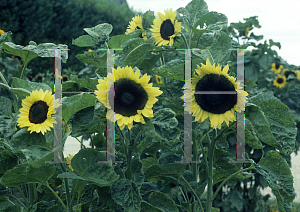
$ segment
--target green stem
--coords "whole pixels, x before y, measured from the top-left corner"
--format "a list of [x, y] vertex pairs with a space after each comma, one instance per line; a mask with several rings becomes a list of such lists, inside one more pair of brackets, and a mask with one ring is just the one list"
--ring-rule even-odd
[[16, 186], [16, 188], [20, 193], [24, 200], [27, 206], [28, 208], [29, 206], [29, 204], [25, 196], [23, 191], [18, 187], [20, 186]]
[[[196, 140], [197, 139], [193, 139], [193, 161], [198, 161], [198, 146]], [[198, 181], [198, 165], [197, 163], [193, 163], [192, 166], [193, 178], [197, 183]], [[193, 138], [195, 138], [195, 137], [193, 134]], [[194, 130], [193, 133], [194, 134]]]
[[0, 76], [3, 82], [9, 87], [9, 86], [2, 73], [0, 71]]
[[186, 49], [189, 49], [189, 47], [187, 43], [187, 41], [184, 34], [182, 33], [181, 32], [181, 36], [184, 42]]
[[[61, 199], [56, 193], [50, 186], [47, 181], [46, 183], [46, 187], [55, 195], [58, 200], [62, 205], [64, 207], [65, 211], [68, 211], [66, 206]], [[70, 210], [69, 212], [71, 212]]]
[[29, 201], [31, 206], [33, 206], [35, 203], [36, 194], [34, 193], [36, 192], [35, 183], [30, 183], [28, 184], [29, 196]]
[[[179, 188], [187, 204], [188, 202], [189, 204], [189, 202], [186, 197], [186, 196], [181, 187], [180, 185]], [[189, 212], [191, 211], [190, 203], [189, 206]]]
[[6, 143], [1, 141], [0, 140], [0, 144], [2, 144], [6, 147], [10, 149], [12, 148]]
[[26, 64], [24, 64], [21, 74], [20, 79], [23, 79], [23, 77], [25, 70], [27, 66], [27, 62]]
[[[213, 129], [213, 139], [210, 146], [209, 147], [209, 154], [208, 158], [209, 160], [208, 169], [208, 173], [207, 180], [208, 178], [207, 192], [206, 209], [206, 211], [211, 211], [212, 205], [212, 200], [211, 202], [212, 195], [213, 177], [213, 159], [215, 143], [216, 139], [214, 139], [218, 136], [216, 136], [217, 132], [216, 129]], [[208, 137], [209, 141], [210, 141], [209, 135]]]
[[[28, 198], [28, 194], [27, 189], [25, 184], [24, 184], [22, 185], [21, 186], [23, 191], [26, 197], [27, 196]], [[29, 208], [29, 205], [27, 201], [27, 203]], [[28, 201], [26, 199], [24, 200]], [[21, 194], [22, 194], [22, 193], [21, 192]]]
[[86, 146], [76, 137], [75, 137], [78, 141], [79, 142], [80, 142], [83, 147], [86, 148]]
[[[130, 180], [132, 179], [131, 164], [132, 157], [132, 153], [131, 146], [127, 145], [127, 152], [126, 156], [127, 160], [127, 179]], [[130, 140], [130, 130], [127, 128], [129, 136], [129, 142]]]
[[[18, 198], [11, 194], [9, 196], [13, 197], [15, 199], [26, 209], [28, 209]], [[8, 201], [14, 205], [16, 205], [8, 199], [7, 198]]]
[[217, 195], [219, 191], [226, 182], [231, 179], [236, 175], [242, 172], [247, 171], [253, 169], [255, 169], [254, 165], [252, 163], [251, 166], [245, 169], [241, 170], [238, 171], [234, 173], [225, 179], [219, 186], [215, 192], [215, 193], [212, 198], [212, 202], [214, 200]]
[[196, 197], [199, 204], [202, 212], [204, 212], [202, 205], [199, 198], [196, 193], [190, 185], [182, 175], [181, 176], [181, 177], [189, 187], [194, 195]]
[[[66, 194], [67, 206], [69, 210], [69, 212], [72, 212], [73, 211], [71, 203], [71, 199], [69, 189], [68, 182], [68, 178], [64, 178], [63, 181], [64, 179]], [[60, 166], [63, 172], [66, 172], [65, 164], [59, 163]]]

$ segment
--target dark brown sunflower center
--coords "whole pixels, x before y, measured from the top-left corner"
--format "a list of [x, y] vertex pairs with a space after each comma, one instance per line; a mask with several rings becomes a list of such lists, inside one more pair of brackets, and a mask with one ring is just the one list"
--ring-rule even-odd
[[[135, 30], [140, 29], [141, 29], [138, 25]], [[142, 38], [143, 38], [142, 33], [141, 33], [139, 37]]]
[[160, 31], [161, 37], [165, 40], [170, 40], [169, 37], [170, 36], [174, 34], [174, 26], [171, 21], [172, 20], [168, 19], [164, 21], [161, 26]]
[[148, 94], [142, 86], [141, 84], [137, 83], [133, 80], [127, 78], [123, 78], [121, 79], [120, 79], [114, 83], [115, 89], [114, 107], [114, 111], [117, 113], [128, 117], [133, 116], [137, 114], [137, 110], [143, 110], [148, 100]]
[[[201, 108], [202, 109], [213, 114], [222, 114], [230, 110], [234, 107], [237, 102], [237, 94], [215, 94], [211, 93], [213, 94], [195, 94], [195, 99], [197, 103]], [[201, 91], [235, 91], [235, 87], [232, 82], [227, 79], [224, 75], [214, 74], [208, 74], [199, 80], [199, 81], [196, 86], [196, 92]]]
[[49, 107], [46, 102], [40, 100], [35, 102], [34, 103], [31, 107], [29, 111], [29, 120], [31, 123], [38, 124], [43, 123], [47, 118], [48, 109]]
[[294, 72], [290, 71], [286, 71], [285, 73], [285, 77], [288, 78], [289, 75], [291, 75], [295, 77], [296, 77], [296, 74]]
[[63, 81], [68, 81], [70, 79], [66, 76], [63, 76]]
[[277, 70], [280, 66], [280, 64], [276, 63], [275, 67]]
[[282, 84], [283, 83], [283, 79], [282, 78], [278, 78], [277, 81], [277, 83]]

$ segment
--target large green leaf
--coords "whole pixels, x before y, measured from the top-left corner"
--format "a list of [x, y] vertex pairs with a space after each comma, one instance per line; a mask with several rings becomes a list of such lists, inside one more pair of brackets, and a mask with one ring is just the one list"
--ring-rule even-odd
[[228, 25], [228, 21], [227, 16], [221, 13], [210, 11], [212, 12], [207, 13], [203, 16], [201, 18], [198, 22], [197, 24], [199, 24], [201, 28], [204, 28], [204, 27], [204, 23], [206, 27], [205, 28], [206, 30], [211, 30], [215, 31], [220, 30], [227, 27]]
[[104, 66], [107, 62], [107, 53], [105, 53], [101, 56], [99, 56], [96, 52], [92, 51], [93, 52], [84, 52], [84, 54], [80, 54], [76, 55], [76, 58], [82, 62], [87, 64], [92, 65], [98, 68], [100, 68]]
[[132, 160], [131, 161], [131, 165], [132, 179], [135, 183], [140, 190], [142, 184], [144, 181], [143, 165], [140, 160], [140, 154], [136, 154]]
[[142, 32], [144, 30], [138, 29], [140, 30], [136, 30], [126, 35], [127, 34], [118, 35], [111, 38], [108, 42], [108, 47], [111, 49], [120, 49], [122, 44], [127, 41], [133, 38], [138, 38]]
[[76, 112], [78, 112], [78, 111], [88, 107], [94, 106], [95, 104], [96, 97], [94, 95], [88, 94], [78, 94], [70, 97], [66, 97], [62, 98], [62, 118], [68, 123], [69, 121]]
[[124, 64], [130, 66], [134, 67], [135, 66], [143, 61], [146, 55], [146, 53], [154, 49], [154, 44], [150, 43], [142, 43], [131, 51], [127, 56], [124, 61]]
[[85, 179], [86, 182], [92, 183], [97, 185], [101, 187], [108, 186], [109, 186], [114, 182], [118, 180], [119, 176], [115, 173], [111, 163], [97, 163], [100, 161], [106, 161], [106, 151], [99, 151], [94, 149], [86, 148], [88, 149], [83, 149], [81, 150], [72, 158], [71, 163], [72, 167], [77, 175]]
[[3, 96], [0, 96], [0, 116], [4, 116], [9, 118], [11, 114], [12, 106], [11, 100]]
[[47, 146], [47, 144], [45, 138], [42, 134], [43, 133], [38, 133], [34, 132], [30, 133], [30, 131], [28, 131], [27, 127], [21, 129], [13, 135], [10, 141], [10, 144], [14, 151], [24, 149], [33, 145], [36, 145], [41, 146], [46, 148]]
[[141, 211], [141, 203], [142, 199], [140, 195], [139, 190], [137, 186], [133, 181], [126, 179], [122, 179], [113, 183], [110, 188], [111, 188], [111, 195], [115, 202], [123, 207], [126, 211], [131, 212]]
[[[257, 136], [265, 143], [279, 150], [282, 154], [289, 155], [295, 150], [295, 142], [297, 133], [297, 129], [293, 121], [291, 114], [290, 109], [277, 98], [270, 94], [265, 92], [262, 92], [250, 98], [250, 102], [258, 106], [262, 113], [258, 112], [258, 109], [254, 106], [249, 104], [249, 110], [252, 109], [253, 113], [250, 112], [245, 114], [254, 127], [257, 132], [261, 132]], [[273, 133], [269, 135], [261, 136], [270, 131]], [[266, 131], [266, 132], [262, 132], [262, 126]], [[253, 112], [254, 113], [259, 116], [254, 116]], [[265, 118], [268, 124], [264, 121]]]
[[160, 68], [154, 68], [153, 71], [154, 74], [172, 79], [183, 81], [184, 81], [184, 68], [185, 64], [183, 60], [177, 59], [175, 59], [168, 62], [164, 65], [159, 67]]
[[12, 91], [17, 93], [17, 94], [21, 92], [21, 91], [25, 94], [19, 94], [21, 95], [25, 95], [26, 91], [19, 90], [21, 89], [19, 88], [29, 91], [31, 94], [34, 90], [38, 90], [38, 92], [41, 88], [44, 92], [47, 90], [51, 91], [52, 94], [52, 89], [47, 85], [43, 83], [32, 82], [24, 80], [18, 79], [20, 78], [13, 77], [12, 76], [13, 80], [11, 87], [14, 88]]
[[18, 164], [18, 157], [15, 155], [9, 150], [1, 150], [0, 153], [0, 173], [1, 175], [5, 173], [8, 170], [14, 167]]
[[179, 211], [176, 205], [174, 200], [166, 194], [161, 192], [153, 192], [149, 195], [148, 199], [149, 203], [157, 208], [161, 209], [162, 211], [169, 212], [177, 212]]
[[85, 31], [91, 36], [95, 38], [96, 38], [104, 34], [107, 35], [109, 35], [112, 31], [113, 27], [112, 25], [107, 23], [103, 23], [91, 28], [84, 28], [84, 32]]
[[200, 43], [200, 50], [195, 50], [191, 51], [197, 56], [203, 59], [207, 60], [208, 58], [211, 63], [222, 64], [230, 57], [231, 51], [231, 39], [227, 33], [223, 32], [214, 33], [204, 33], [200, 38], [199, 45]]
[[294, 192], [293, 183], [294, 183], [292, 174], [289, 166], [285, 159], [277, 152], [273, 150], [267, 152], [265, 156], [257, 163], [259, 164], [254, 163], [254, 166], [257, 172], [261, 174], [267, 182], [269, 186], [273, 191], [277, 199], [277, 204], [280, 210], [284, 212], [292, 212], [292, 203], [296, 196], [296, 193]]
[[93, 46], [93, 41], [91, 36], [89, 35], [83, 35], [79, 37], [74, 40], [72, 40], [72, 44], [80, 47], [88, 47]]
[[0, 116], [0, 133], [4, 135], [4, 138], [6, 138], [12, 135], [16, 130], [18, 116], [18, 114], [14, 113], [13, 116], [13, 118], [8, 118], [5, 116]]

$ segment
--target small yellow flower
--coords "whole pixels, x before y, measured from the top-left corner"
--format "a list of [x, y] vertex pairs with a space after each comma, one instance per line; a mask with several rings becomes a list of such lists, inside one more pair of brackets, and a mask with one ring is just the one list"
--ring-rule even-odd
[[188, 29], [185, 28], [185, 31], [188, 32], [189, 32]]
[[294, 207], [293, 205], [293, 209], [297, 209]]
[[71, 161], [74, 156], [70, 154], [69, 154], [66, 159], [66, 161], [70, 162], [68, 165], [69, 168], [72, 172], [74, 170], [71, 165]]
[[59, 194], [59, 191], [56, 191], [56, 194]]
[[151, 52], [151, 54], [157, 55], [159, 53]]
[[0, 35], [1, 37], [4, 33], [4, 31], [0, 29]]
[[60, 185], [56, 188], [59, 188], [63, 185]]
[[278, 75], [274, 81], [273, 80], [273, 85], [278, 86], [276, 87], [283, 88], [286, 84], [286, 77], [282, 75]]
[[164, 83], [161, 81], [161, 77], [157, 75], [156, 74], [156, 79], [157, 83], [162, 84]]
[[247, 29], [245, 31], [245, 36], [247, 37], [249, 33], [249, 27], [247, 27]]
[[88, 52], [92, 52], [91, 48], [90, 50], [89, 48]]

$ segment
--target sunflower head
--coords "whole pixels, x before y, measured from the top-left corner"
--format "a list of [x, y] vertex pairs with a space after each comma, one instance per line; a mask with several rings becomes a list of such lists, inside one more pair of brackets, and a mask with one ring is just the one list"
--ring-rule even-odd
[[283, 75], [278, 75], [273, 82], [273, 85], [277, 86], [275, 87], [283, 88], [286, 84], [286, 77]]
[[300, 80], [300, 71], [298, 70], [296, 70], [295, 73], [297, 77], [298, 80]]
[[[224, 121], [226, 122], [227, 126], [229, 126], [229, 121], [236, 121], [236, 117], [235, 112], [241, 112], [248, 101], [247, 97], [248, 93], [242, 90], [239, 82], [235, 82], [236, 78], [227, 74], [229, 68], [228, 64], [222, 69], [220, 65], [216, 67], [209, 62], [208, 58], [205, 65], [201, 63], [201, 67], [197, 65], [196, 73], [192, 79], [192, 89], [193, 93], [192, 98], [192, 112], [195, 117], [195, 121], [203, 122], [205, 119], [209, 118], [211, 123], [211, 127], [215, 129], [217, 128], [221, 129], [221, 126]], [[193, 92], [200, 92], [202, 91], [232, 91], [238, 93], [238, 104], [237, 101], [237, 94], [214, 94], [213, 92], [210, 94], [196, 94]], [[181, 98], [183, 99], [183, 95]]]
[[174, 38], [177, 36], [181, 36], [180, 32], [181, 30], [181, 22], [175, 21], [176, 13], [176, 12], [171, 9], [170, 10], [166, 9], [168, 10], [164, 10], [166, 15], [162, 15], [164, 14], [158, 12], [159, 17], [156, 17], [154, 20], [153, 25], [150, 25], [154, 28], [150, 29], [153, 33], [153, 37], [154, 37], [158, 46], [165, 45], [173, 46], [174, 42]]
[[4, 33], [4, 31], [0, 29], [0, 35], [1, 37]]
[[280, 73], [282, 68], [283, 68], [283, 66], [276, 62], [277, 63], [273, 63], [272, 66], [271, 72], [272, 70], [275, 74], [279, 74]]
[[158, 75], [156, 75], [156, 79], [157, 83], [162, 84], [164, 82], [161, 81], [161, 77]]
[[[133, 17], [131, 21], [129, 22], [129, 26], [128, 26], [126, 31], [125, 33], [126, 35], [136, 30], [137, 29], [143, 29], [142, 23], [142, 19], [140, 15]], [[140, 38], [144, 38], [142, 39], [147, 40], [146, 33], [147, 35], [147, 32], [143, 32], [140, 36]]]
[[[22, 107], [20, 110], [19, 119], [17, 120], [18, 126], [23, 127], [29, 127], [28, 130], [30, 133], [35, 132], [39, 133], [40, 131], [44, 135], [45, 132], [50, 131], [50, 127], [53, 127], [53, 123], [56, 123], [55, 118], [51, 115], [55, 114], [54, 105], [54, 95], [51, 95], [51, 92], [47, 90], [44, 92], [41, 88], [38, 92], [38, 90], [33, 91], [30, 96], [26, 97], [22, 102]], [[59, 107], [58, 99], [56, 101], [55, 107]]]
[[288, 69], [284, 69], [282, 72], [282, 76], [283, 74], [287, 79], [289, 75], [291, 75], [295, 77], [296, 77], [296, 73], [293, 71], [289, 71]]
[[[146, 117], [153, 117], [153, 113], [152, 108], [154, 104], [159, 100], [154, 97], [162, 94], [162, 91], [155, 87], [152, 87], [152, 83], [148, 84], [150, 77], [145, 74], [140, 78], [140, 71], [133, 72], [132, 67], [128, 66], [122, 68], [118, 67], [114, 71], [114, 84], [107, 81], [107, 77], [104, 77], [104, 80], [99, 79], [98, 81], [97, 90], [94, 90], [98, 100], [102, 103], [108, 108], [111, 109], [112, 102], [107, 102], [107, 93], [115, 91], [114, 106], [113, 111], [111, 110], [108, 111], [107, 116], [110, 121], [114, 122], [114, 115], [117, 122], [121, 130], [127, 125], [129, 130], [132, 129], [133, 121], [138, 122], [145, 124], [142, 114]], [[110, 73], [108, 77], [110, 78], [112, 74]]]
[[64, 81], [62, 82], [69, 81], [69, 79], [67, 75], [65, 74], [64, 73], [61, 77], [61, 79]]

